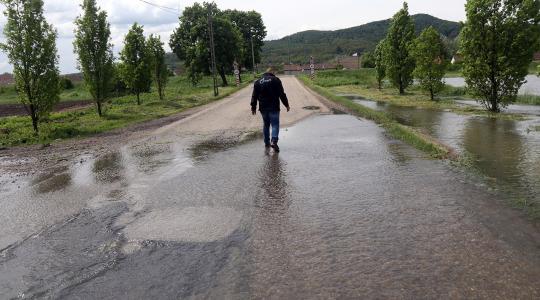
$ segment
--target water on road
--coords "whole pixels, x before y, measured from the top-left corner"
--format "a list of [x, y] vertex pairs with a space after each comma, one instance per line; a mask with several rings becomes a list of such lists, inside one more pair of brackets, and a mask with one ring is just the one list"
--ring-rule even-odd
[[[0, 259], [0, 292], [5, 298], [32, 297], [115, 299], [122, 298], [327, 298], [532, 298], [540, 296], [540, 260], [538, 232], [511, 211], [499, 206], [482, 187], [456, 180], [456, 173], [439, 162], [430, 160], [404, 144], [391, 140], [374, 124], [346, 115], [328, 115], [311, 118], [289, 129], [284, 133], [281, 154], [265, 152], [257, 136], [214, 143], [204, 140], [194, 143], [158, 143], [125, 148], [118, 152], [28, 183], [22, 188], [32, 194], [32, 204], [44, 203], [28, 212], [38, 214], [41, 209], [73, 209], [89, 198], [88, 206], [69, 217], [3, 250]], [[23, 194], [7, 194], [2, 202], [23, 202]]]
[[[540, 297], [540, 231], [518, 213], [501, 204], [502, 197], [443, 163], [429, 158], [405, 144], [391, 139], [376, 124], [345, 114], [331, 114], [294, 80], [283, 81], [298, 107], [320, 106], [323, 113], [306, 109], [284, 117], [288, 127], [283, 129], [280, 154], [265, 151], [260, 136], [245, 130], [245, 124], [259, 122], [244, 116], [249, 112], [247, 90], [182, 122], [159, 131], [147, 139], [136, 141], [97, 157], [83, 155], [67, 167], [58, 167], [40, 175], [24, 177], [0, 175], [0, 298], [135, 299], [339, 299], [346, 298], [379, 299], [383, 298], [428, 299], [440, 298], [529, 299]], [[218, 121], [224, 110], [230, 113], [221, 119], [222, 129]]]

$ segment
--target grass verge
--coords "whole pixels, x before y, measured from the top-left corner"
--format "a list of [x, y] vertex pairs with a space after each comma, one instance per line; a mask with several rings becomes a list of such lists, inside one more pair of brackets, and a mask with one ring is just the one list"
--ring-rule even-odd
[[[480, 107], [459, 105], [454, 102], [455, 97], [449, 96], [443, 96], [437, 101], [431, 101], [427, 95], [413, 88], [408, 91], [406, 95], [401, 95], [394, 89], [386, 89], [380, 90], [372, 88], [367, 88], [360, 86], [351, 86], [340, 86], [332, 88], [332, 92], [339, 94], [354, 94], [370, 100], [389, 103], [397, 106], [416, 107], [426, 109], [449, 110], [455, 113], [467, 115], [473, 115], [508, 120], [523, 120], [527, 118], [523, 115], [507, 113], [492, 113]], [[442, 94], [455, 92], [453, 88], [446, 87], [451, 90], [442, 93]]]
[[332, 101], [345, 108], [354, 114], [373, 121], [385, 128], [389, 135], [397, 139], [399, 139], [415, 147], [416, 148], [429, 154], [433, 157], [440, 159], [449, 158], [451, 151], [442, 145], [438, 143], [429, 137], [407, 126], [400, 124], [390, 116], [383, 112], [373, 110], [364, 106], [355, 103], [344, 97], [338, 96], [327, 88], [319, 86], [304, 76], [298, 78], [309, 88], [315, 92], [331, 101]]
[[534, 95], [519, 95], [515, 103], [519, 104], [536, 105], [540, 105], [540, 96]]
[[[0, 118], [0, 147], [8, 147], [22, 145], [45, 144], [58, 140], [87, 137], [93, 135], [139, 123], [173, 115], [190, 108], [206, 104], [226, 97], [239, 90], [236, 86], [221, 88], [219, 97], [214, 97], [211, 78], [206, 78], [197, 86], [192, 86], [188, 78], [182, 77], [173, 77], [166, 89], [166, 99], [160, 101], [156, 91], [141, 95], [142, 106], [137, 105], [134, 96], [130, 95], [112, 99], [106, 104], [104, 116], [100, 118], [97, 114], [95, 108], [87, 108], [50, 114], [49, 118], [41, 123], [39, 136], [34, 134], [29, 116], [22, 116]], [[248, 85], [247, 76], [242, 87]]]

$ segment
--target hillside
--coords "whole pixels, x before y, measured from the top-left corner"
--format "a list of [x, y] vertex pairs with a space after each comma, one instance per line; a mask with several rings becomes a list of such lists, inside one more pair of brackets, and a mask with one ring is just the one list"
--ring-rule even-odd
[[[333, 31], [306, 31], [294, 34], [279, 40], [267, 41], [263, 49], [263, 64], [279, 64], [288, 62], [288, 54], [290, 48], [291, 61], [294, 63], [305, 63], [311, 55], [315, 56], [318, 61], [330, 61], [338, 55], [351, 55], [352, 53], [368, 51], [372, 50], [380, 40], [384, 38], [391, 20], [383, 20], [351, 28]], [[424, 14], [420, 14], [412, 16], [415, 22], [417, 33], [430, 26], [434, 26], [440, 33], [451, 39], [455, 39], [459, 33], [461, 27], [460, 23], [438, 19], [432, 16]]]

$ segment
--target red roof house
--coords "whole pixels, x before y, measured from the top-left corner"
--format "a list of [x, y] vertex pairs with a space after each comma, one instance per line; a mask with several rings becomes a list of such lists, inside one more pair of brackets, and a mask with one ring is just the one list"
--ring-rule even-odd
[[0, 85], [10, 85], [15, 83], [13, 74], [7, 73], [3, 73], [5, 74], [0, 74]]

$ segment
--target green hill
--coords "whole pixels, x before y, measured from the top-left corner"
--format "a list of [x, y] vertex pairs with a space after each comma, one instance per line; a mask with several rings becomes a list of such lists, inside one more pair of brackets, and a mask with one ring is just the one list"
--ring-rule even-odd
[[[270, 41], [266, 41], [263, 50], [263, 64], [279, 64], [288, 62], [290, 53], [292, 63], [306, 63], [311, 55], [315, 56], [317, 61], [329, 61], [340, 55], [350, 55], [354, 53], [360, 53], [373, 50], [378, 42], [385, 37], [387, 31], [391, 20], [383, 20], [351, 28], [333, 31], [306, 31], [294, 34], [279, 40]], [[440, 33], [452, 40], [456, 38], [460, 31], [461, 27], [460, 23], [438, 19], [432, 16], [424, 14], [413, 15], [418, 35], [424, 29], [430, 26], [434, 26]]]

